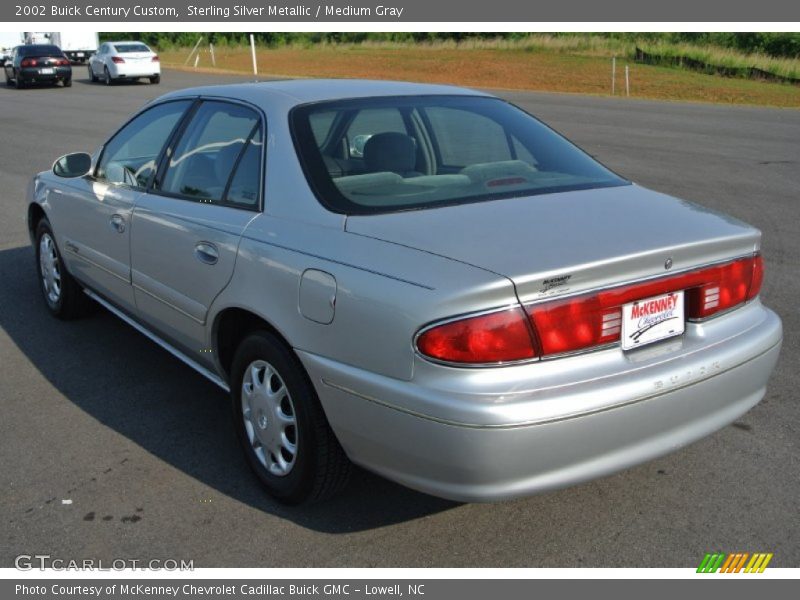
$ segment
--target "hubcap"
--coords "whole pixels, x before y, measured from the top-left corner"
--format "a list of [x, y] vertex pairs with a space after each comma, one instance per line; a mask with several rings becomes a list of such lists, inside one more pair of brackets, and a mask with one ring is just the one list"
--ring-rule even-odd
[[296, 461], [298, 438], [296, 418], [293, 402], [283, 380], [271, 364], [261, 359], [251, 363], [247, 368], [243, 379], [241, 396], [243, 420], [248, 439], [259, 461], [273, 475], [284, 476], [290, 473]]
[[59, 301], [61, 292], [61, 278], [59, 261], [54, 241], [48, 233], [44, 233], [40, 240], [39, 254], [40, 270], [45, 294], [48, 300], [51, 304], [55, 304]]

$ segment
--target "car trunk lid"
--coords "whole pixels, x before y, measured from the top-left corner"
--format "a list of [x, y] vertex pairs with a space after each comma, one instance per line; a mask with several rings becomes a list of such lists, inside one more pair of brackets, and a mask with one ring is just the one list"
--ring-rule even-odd
[[348, 217], [345, 231], [411, 247], [465, 263], [505, 276], [514, 282], [520, 300], [525, 302], [672, 273], [752, 253], [758, 248], [761, 232], [745, 223], [703, 207], [634, 185], [558, 193], [387, 214]]
[[119, 56], [127, 62], [136, 63], [136, 64], [149, 62], [152, 61], [153, 54], [149, 52], [126, 52], [122, 53], [119, 53]]

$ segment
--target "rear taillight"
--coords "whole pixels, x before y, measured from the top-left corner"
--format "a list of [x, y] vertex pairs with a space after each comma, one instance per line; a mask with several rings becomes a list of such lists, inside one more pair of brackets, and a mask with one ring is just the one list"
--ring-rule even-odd
[[159, 62], [160, 60], [158, 55], [154, 55], [152, 58], [152, 62]]
[[691, 319], [703, 319], [736, 306], [757, 296], [760, 290], [763, 279], [763, 259], [759, 254], [754, 257], [740, 260], [706, 269], [709, 275], [709, 281], [692, 290], [687, 296], [687, 317]]
[[497, 363], [535, 358], [537, 354], [531, 330], [525, 314], [519, 307], [506, 310], [448, 322], [423, 331], [419, 336], [416, 343], [419, 351], [426, 356], [443, 362], [470, 364]]
[[63, 58], [58, 60], [56, 64], [59, 66], [68, 66], [70, 63], [68, 59]]
[[112, 62], [116, 64], [121, 64], [125, 63], [125, 60], [123, 58], [116, 56], [112, 57], [111, 58]]
[[622, 306], [628, 303], [671, 292], [685, 290], [686, 318], [692, 320], [705, 319], [717, 313], [728, 310], [753, 298], [758, 294], [763, 276], [763, 261], [759, 255], [750, 257], [651, 281], [623, 286], [588, 295], [578, 296], [561, 301], [548, 302], [527, 307], [528, 313], [539, 337], [543, 355], [548, 355], [579, 351], [596, 346], [617, 342], [620, 338]]
[[524, 313], [514, 309], [451, 321], [425, 330], [417, 339], [417, 348], [423, 355], [446, 362], [467, 364], [511, 362], [546, 356], [580, 351], [620, 341], [622, 306], [630, 302], [681, 290], [685, 291], [686, 319], [701, 320], [735, 307], [758, 296], [763, 278], [763, 261], [760, 255], [754, 256], [654, 280], [617, 287], [590, 294], [528, 305]]
[[620, 337], [622, 313], [620, 304], [606, 299], [603, 294], [580, 296], [561, 301], [539, 304], [527, 308], [531, 320], [539, 336], [543, 355], [549, 355], [570, 352], [617, 341]]
[[32, 67], [37, 65], [37, 59], [26, 58], [21, 61], [21, 67]]

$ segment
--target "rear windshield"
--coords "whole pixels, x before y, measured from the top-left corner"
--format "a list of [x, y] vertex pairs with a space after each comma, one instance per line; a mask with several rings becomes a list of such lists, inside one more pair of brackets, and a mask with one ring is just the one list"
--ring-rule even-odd
[[117, 52], [122, 54], [127, 53], [131, 53], [150, 52], [150, 49], [145, 45], [141, 43], [125, 43], [123, 44], [114, 44], [114, 47]]
[[28, 45], [26, 46], [20, 46], [18, 50], [18, 56], [60, 56], [63, 54], [60, 48], [54, 45]]
[[627, 181], [617, 176], [558, 134], [523, 111], [500, 99], [476, 96], [411, 96], [405, 97], [371, 98], [309, 104], [295, 108], [290, 117], [295, 144], [309, 182], [321, 202], [331, 210], [349, 214], [363, 214], [423, 208], [512, 197], [626, 185]]

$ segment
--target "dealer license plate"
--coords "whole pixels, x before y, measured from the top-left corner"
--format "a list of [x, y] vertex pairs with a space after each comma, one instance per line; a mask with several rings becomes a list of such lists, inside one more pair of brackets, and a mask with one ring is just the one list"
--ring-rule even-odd
[[53, 68], [41, 68], [40, 70], [40, 74], [45, 75], [50, 75], [55, 73], [53, 72], [55, 72]]
[[684, 309], [684, 291], [678, 291], [657, 296], [626, 304], [622, 308], [622, 324], [621, 341], [623, 350], [628, 350], [646, 345], [656, 341], [682, 334], [685, 328]]

